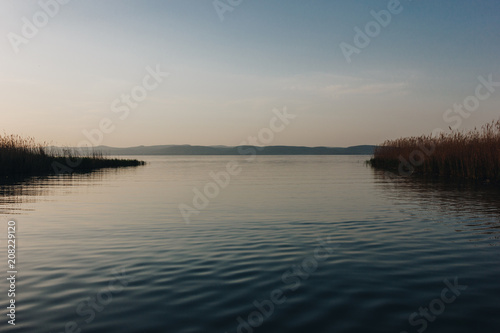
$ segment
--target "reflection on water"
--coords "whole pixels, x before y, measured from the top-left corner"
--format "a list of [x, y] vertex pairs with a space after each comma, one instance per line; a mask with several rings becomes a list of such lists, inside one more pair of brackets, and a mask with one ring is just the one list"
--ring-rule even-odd
[[[469, 286], [435, 321], [429, 322], [426, 333], [497, 332], [499, 327], [500, 261], [498, 251], [499, 199], [495, 189], [400, 179], [394, 182], [365, 166], [366, 156], [261, 156], [251, 163], [239, 156], [150, 156], [146, 167], [32, 179], [0, 185], [0, 208], [7, 218], [16, 218], [19, 250], [18, 321], [12, 332], [64, 332], [66, 323], [75, 322], [83, 332], [124, 333], [164, 332], [249, 333], [250, 329], [240, 328], [238, 318], [247, 318], [256, 311], [255, 302], [269, 300], [272, 290], [284, 289], [285, 302], [276, 306], [261, 325], [252, 329], [253, 333], [418, 332], [419, 327], [411, 326], [408, 319], [411, 314], [440, 296], [444, 279], [458, 278], [461, 283]], [[192, 204], [194, 188], [202, 189], [210, 179], [210, 172], [220, 172], [231, 160], [237, 160], [243, 170], [187, 225], [178, 210], [179, 203]], [[283, 280], [283, 275], [313, 256], [321, 239], [331, 242], [333, 251], [307, 277], [289, 276]], [[128, 284], [92, 316], [85, 302], [106, 288], [121, 271], [126, 271]], [[9, 289], [5, 279], [0, 281], [0, 291]], [[0, 243], [5, 244], [5, 233], [0, 233]]]
[[26, 178], [6, 178], [0, 179], [0, 215], [22, 214], [23, 212], [34, 211], [30, 204], [37, 202], [39, 200], [50, 200], [50, 195], [69, 195], [74, 187], [99, 186], [104, 178], [114, 175], [117, 176], [131, 171], [126, 168], [118, 168], [114, 169], [103, 169], [90, 172], [83, 172], [68, 174], [38, 176]]
[[487, 184], [469, 181], [447, 181], [442, 179], [415, 177], [394, 177], [383, 171], [372, 169], [375, 183], [385, 191], [380, 192], [396, 204], [407, 206], [415, 205], [410, 214], [435, 218], [438, 217], [439, 222], [446, 222], [453, 221], [456, 232], [461, 232], [466, 228], [479, 235], [486, 235], [490, 238], [496, 240], [500, 239], [500, 188], [496, 185]]

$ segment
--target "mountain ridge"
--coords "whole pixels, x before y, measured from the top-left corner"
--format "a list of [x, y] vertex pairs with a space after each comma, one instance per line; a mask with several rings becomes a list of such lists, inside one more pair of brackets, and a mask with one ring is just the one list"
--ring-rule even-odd
[[[270, 146], [254, 146], [250, 145], [236, 146], [219, 146], [179, 145], [167, 145], [139, 146], [120, 148], [101, 145], [93, 148], [79, 148], [78, 150], [84, 153], [91, 152], [96, 150], [108, 155], [254, 155], [252, 154], [261, 155], [372, 155], [376, 145], [361, 145], [346, 147], [332, 147], [320, 146], [316, 147], [298, 146], [286, 146], [282, 145]], [[55, 149], [64, 149], [61, 147], [49, 147]], [[68, 148], [72, 150], [77, 148]]]

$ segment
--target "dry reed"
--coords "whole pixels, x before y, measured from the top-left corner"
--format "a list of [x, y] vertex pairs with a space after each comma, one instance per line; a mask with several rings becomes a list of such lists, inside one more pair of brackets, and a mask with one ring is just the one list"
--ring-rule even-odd
[[71, 170], [75, 172], [82, 171], [90, 171], [101, 168], [144, 165], [144, 162], [133, 160], [109, 159], [104, 157], [102, 153], [98, 151], [92, 152], [83, 157], [77, 150], [68, 149], [64, 149], [60, 151], [46, 149], [47, 144], [42, 144], [38, 143], [32, 138], [26, 138], [16, 135], [4, 135], [0, 135], [0, 177], [31, 175], [38, 175], [54, 173], [58, 171], [54, 166], [55, 162], [64, 166], [68, 164], [68, 161], [78, 161], [78, 163], [71, 164], [71, 168], [64, 168], [65, 171]]
[[398, 170], [400, 174], [405, 172], [426, 175], [453, 177], [500, 182], [500, 119], [487, 124], [478, 129], [466, 132], [454, 131], [447, 133], [442, 133], [438, 136], [425, 135], [417, 137], [409, 137], [386, 141], [375, 149], [374, 156], [369, 162], [372, 166], [377, 168]]

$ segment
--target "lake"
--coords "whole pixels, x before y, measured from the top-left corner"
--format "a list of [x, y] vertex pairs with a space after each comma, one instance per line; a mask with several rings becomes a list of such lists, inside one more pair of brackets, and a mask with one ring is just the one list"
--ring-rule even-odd
[[500, 241], [500, 191], [490, 187], [391, 178], [366, 166], [367, 156], [261, 156], [252, 161], [243, 156], [139, 156], [149, 163], [144, 167], [104, 170], [87, 174], [44, 177], [20, 183], [3, 184], [0, 188], [2, 271], [7, 272], [7, 221], [14, 220], [16, 224], [16, 326], [7, 325], [6, 294], [10, 284], [4, 277], [0, 283], [3, 312], [2, 331], [17, 332], [245, 332], [396, 332], [497, 332], [500, 327]]

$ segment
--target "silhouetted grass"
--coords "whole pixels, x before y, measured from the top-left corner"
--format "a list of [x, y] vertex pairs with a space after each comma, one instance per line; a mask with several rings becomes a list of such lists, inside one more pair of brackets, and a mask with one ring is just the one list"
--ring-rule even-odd
[[436, 137], [430, 136], [409, 137], [386, 141], [375, 149], [374, 156], [369, 162], [375, 168], [396, 170], [400, 173], [443, 176], [500, 182], [500, 120], [486, 124], [482, 127], [468, 132], [451, 131], [450, 133], [443, 133]]
[[0, 137], [0, 177], [31, 175], [41, 175], [46, 174], [90, 171], [102, 168], [113, 168], [144, 165], [144, 162], [136, 160], [109, 159], [104, 157], [101, 152], [93, 152], [84, 157], [75, 150], [65, 149], [58, 151], [54, 150], [50, 151], [46, 148], [47, 144], [39, 144], [32, 138], [26, 138], [16, 135], [4, 135]]

